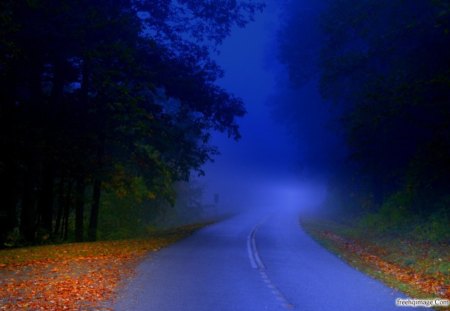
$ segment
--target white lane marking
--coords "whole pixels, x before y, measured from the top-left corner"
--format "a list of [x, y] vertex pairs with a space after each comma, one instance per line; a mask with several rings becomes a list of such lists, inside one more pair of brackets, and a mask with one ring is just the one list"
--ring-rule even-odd
[[260, 224], [259, 224], [254, 227], [250, 233], [247, 238], [247, 249], [248, 255], [252, 268], [260, 270], [259, 271], [260, 276], [268, 288], [285, 309], [289, 310], [294, 309], [294, 305], [289, 302], [284, 295], [274, 284], [266, 273], [266, 269], [261, 259], [257, 250], [255, 238], [257, 230]]
[[250, 234], [251, 239], [251, 249], [253, 257], [259, 270], [264, 270], [265, 268], [265, 267], [261, 259], [257, 250], [255, 238], [256, 232], [259, 226], [260, 225], [256, 225]]
[[257, 269], [258, 267], [253, 255], [252, 244], [251, 240], [252, 238], [252, 233], [250, 233], [247, 238], [247, 247], [248, 255], [252, 268]]

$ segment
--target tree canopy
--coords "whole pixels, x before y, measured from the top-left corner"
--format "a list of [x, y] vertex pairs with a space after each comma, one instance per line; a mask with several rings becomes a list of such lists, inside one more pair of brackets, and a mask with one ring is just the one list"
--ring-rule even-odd
[[[350, 176], [355, 188], [364, 184], [378, 205], [394, 194], [400, 191], [410, 198], [406, 204], [417, 213], [427, 213], [441, 206], [439, 202], [449, 193], [450, 159], [450, 121], [450, 79], [449, 1], [408, 1], [340, 0], [322, 2], [316, 20], [304, 19], [305, 11], [291, 9], [286, 24], [280, 32], [280, 59], [285, 63], [294, 86], [298, 86], [306, 80], [313, 78], [312, 73], [318, 73], [322, 97], [332, 103], [335, 110], [339, 111], [339, 118], [351, 156], [349, 165], [345, 174]], [[318, 29], [313, 40], [308, 39], [311, 35], [310, 29]]]
[[143, 179], [148, 199], [173, 200], [173, 181], [188, 179], [192, 170], [197, 170], [218, 151], [208, 141], [212, 130], [227, 132], [230, 137], [236, 139], [240, 136], [236, 119], [246, 114], [242, 101], [214, 83], [223, 73], [210, 56], [235, 25], [243, 28], [264, 5], [256, 1], [130, 0], [108, 1], [63, 1], [45, 0], [7, 1], [0, 3], [0, 133], [1, 227], [1, 243], [19, 225], [22, 238], [31, 243], [43, 237], [68, 236], [71, 212], [75, 210], [75, 230], [78, 241], [84, 238], [85, 205], [90, 203], [89, 238], [95, 240], [102, 187], [105, 183], [125, 190], [137, 176]]

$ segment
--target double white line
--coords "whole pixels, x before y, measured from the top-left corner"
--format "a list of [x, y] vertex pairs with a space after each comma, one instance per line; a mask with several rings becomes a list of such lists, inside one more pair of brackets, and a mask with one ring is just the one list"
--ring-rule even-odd
[[252, 268], [257, 269], [262, 279], [268, 288], [284, 308], [289, 310], [294, 309], [294, 306], [289, 302], [281, 291], [275, 286], [266, 273], [266, 269], [259, 255], [256, 245], [255, 236], [257, 231], [260, 224], [259, 224], [254, 227], [250, 233], [247, 238], [247, 249], [248, 255]]
[[250, 262], [252, 268], [261, 270], [265, 270], [265, 267], [261, 259], [257, 250], [256, 245], [255, 238], [256, 232], [259, 226], [259, 224], [254, 227], [250, 233], [247, 238], [247, 249]]

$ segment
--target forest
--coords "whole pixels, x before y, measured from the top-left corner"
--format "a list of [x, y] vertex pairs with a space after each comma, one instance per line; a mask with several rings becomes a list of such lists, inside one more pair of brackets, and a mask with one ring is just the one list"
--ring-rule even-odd
[[[106, 225], [100, 236], [124, 225], [133, 228], [170, 212], [178, 192], [200, 192], [176, 182], [189, 180], [192, 175], [203, 174], [203, 166], [220, 152], [211, 142], [212, 132], [223, 132], [232, 139], [240, 139], [239, 120], [246, 112], [243, 101], [216, 83], [225, 74], [213, 57], [232, 29], [245, 27], [264, 7], [263, 3], [252, 1], [197, 2], [192, 0], [174, 1], [60, 1], [42, 0], [7, 1], [0, 5], [0, 149], [0, 244], [9, 246], [68, 240], [97, 240], [100, 219]], [[317, 151], [307, 162], [326, 172], [330, 190], [329, 209], [363, 217], [365, 225], [386, 230], [416, 231], [419, 223], [425, 239], [448, 240], [450, 167], [450, 77], [449, 2], [444, 0], [374, 1], [337, 0], [309, 3], [310, 8], [294, 2], [286, 4], [277, 37], [278, 59], [287, 70], [289, 87], [294, 90], [316, 83], [324, 103], [322, 107], [308, 107], [308, 99], [297, 96], [275, 102], [275, 114], [290, 128], [295, 140]], [[321, 118], [332, 124], [334, 139], [316, 124]]]
[[[298, 90], [314, 80], [327, 107], [328, 121], [345, 146], [344, 150], [324, 149], [333, 154], [326, 159], [332, 192], [328, 203], [341, 214], [364, 216], [363, 225], [385, 232], [410, 232], [413, 236], [433, 241], [449, 241], [450, 199], [450, 2], [419, 0], [410, 1], [339, 0], [310, 3], [312, 9], [306, 12], [303, 5], [291, 3], [286, 12], [288, 16], [279, 33], [278, 53], [280, 61], [286, 66], [291, 87]], [[301, 97], [277, 108], [297, 137], [301, 140], [303, 130], [293, 118], [288, 119], [286, 112], [296, 114], [300, 120], [307, 111]]]
[[[140, 214], [155, 215], [175, 202], [175, 181], [188, 180], [191, 174], [202, 174], [201, 166], [218, 152], [209, 142], [212, 131], [224, 132], [232, 139], [238, 139], [240, 135], [236, 119], [246, 114], [242, 100], [217, 85], [215, 81], [224, 74], [211, 55], [233, 27], [244, 27], [264, 5], [254, 1], [228, 2], [118, 0], [75, 1], [31, 0], [24, 1], [6, 0], [0, 3], [0, 188], [0, 244], [10, 246], [65, 241], [96, 240], [99, 220], [111, 213], [107, 202], [120, 202], [128, 207], [118, 213], [113, 221], [120, 222], [121, 217], [138, 218]], [[100, 211], [104, 205], [108, 213]], [[133, 226], [140, 219], [132, 219]]]

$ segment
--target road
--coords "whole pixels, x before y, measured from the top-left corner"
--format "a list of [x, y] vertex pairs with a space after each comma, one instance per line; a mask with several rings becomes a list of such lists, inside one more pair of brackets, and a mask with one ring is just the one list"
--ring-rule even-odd
[[247, 213], [207, 227], [197, 232], [190, 237], [152, 255], [139, 266], [137, 276], [121, 293], [115, 307], [118, 310], [165, 310], [169, 311], [186, 310], [204, 311], [219, 310], [302, 310], [306, 311], [339, 310], [372, 310], [376, 311], [399, 310], [395, 305], [395, 298], [405, 296], [352, 268], [338, 258], [321, 247], [299, 228], [297, 213], [286, 211], [266, 213]]

